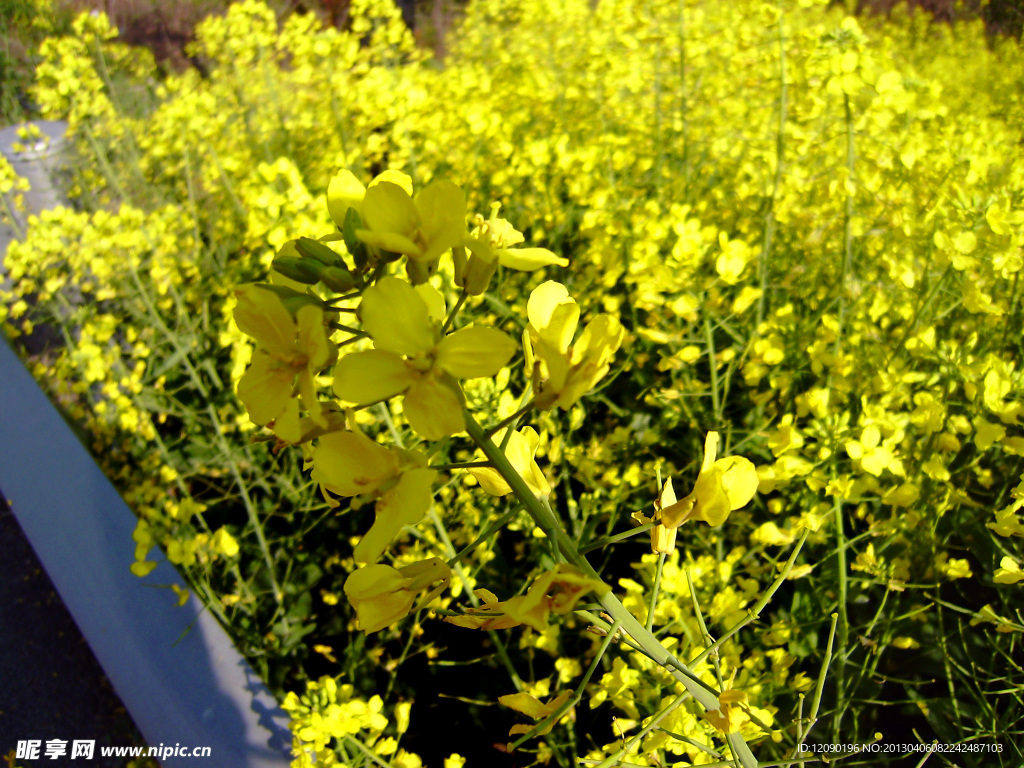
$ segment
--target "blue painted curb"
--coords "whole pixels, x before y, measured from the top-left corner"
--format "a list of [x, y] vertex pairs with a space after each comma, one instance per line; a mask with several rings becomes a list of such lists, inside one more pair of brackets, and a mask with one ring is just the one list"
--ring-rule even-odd
[[[166, 757], [159, 761], [167, 768], [284, 768], [289, 765], [290, 738], [286, 715], [213, 618], [192, 595], [184, 607], [176, 607], [176, 594], [164, 585], [186, 586], [181, 576], [166, 559], [143, 580], [128, 571], [134, 559], [132, 537], [136, 518], [5, 341], [0, 342], [0, 487], [59, 594], [144, 738], [151, 747], [211, 747], [210, 757]], [[61, 738], [61, 734], [28, 735], [24, 738]]]

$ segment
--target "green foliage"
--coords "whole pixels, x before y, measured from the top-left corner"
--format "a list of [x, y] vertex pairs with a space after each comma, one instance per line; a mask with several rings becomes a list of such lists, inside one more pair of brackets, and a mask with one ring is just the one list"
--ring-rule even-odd
[[50, 0], [1, 0], [0, 5], [0, 125], [13, 124], [26, 117], [23, 99], [32, 80], [33, 51], [47, 35], [65, 33], [71, 19], [53, 6]]

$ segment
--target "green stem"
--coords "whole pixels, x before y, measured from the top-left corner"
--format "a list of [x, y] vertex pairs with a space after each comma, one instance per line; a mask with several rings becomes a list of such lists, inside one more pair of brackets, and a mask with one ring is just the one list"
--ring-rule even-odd
[[696, 664], [715, 651], [729, 639], [758, 618], [773, 596], [787, 579], [811, 530], [805, 528], [789, 559], [774, 582], [764, 593], [753, 608], [749, 609], [747, 615], [693, 660], [691, 663]]
[[645, 626], [648, 631], [653, 629], [654, 616], [660, 589], [660, 585], [666, 554], [665, 552], [661, 552], [659, 556], [651, 597], [647, 620]]
[[210, 400], [209, 393], [198, 372], [192, 363], [187, 350], [183, 347], [177, 335], [167, 326], [142, 282], [134, 265], [130, 265], [130, 272], [138, 291], [138, 295], [152, 321], [179, 355], [193, 384], [202, 398], [207, 401], [207, 413], [213, 427], [213, 432], [227, 459], [244, 504], [248, 518], [254, 529], [267, 569], [277, 607], [277, 612], [281, 614], [283, 624], [287, 628], [288, 622], [284, 607], [284, 594], [278, 582], [273, 562], [260, 520], [238, 466], [224, 436], [224, 430]]
[[344, 741], [353, 745], [366, 756], [368, 760], [382, 768], [390, 768], [389, 763], [383, 761], [380, 757], [373, 753], [364, 745], [349, 735], [344, 735]]
[[27, 232], [27, 228], [20, 214], [12, 203], [15, 195], [22, 194], [17, 190], [12, 190], [10, 202], [6, 195], [0, 195], [0, 200], [2, 200], [7, 214], [0, 219], [6, 219], [14, 232], [14, 240], [20, 241], [25, 239]]
[[832, 659], [835, 638], [838, 619], [838, 614], [833, 613], [829, 636], [827, 643], [826, 652], [817, 682], [806, 729], [804, 735], [810, 732], [816, 723], [824, 686], [826, 674]]
[[511, 415], [503, 419], [495, 425], [489, 428], [485, 433], [488, 438], [492, 436], [502, 429], [520, 418], [534, 408], [535, 400], [531, 398], [528, 402]]
[[846, 125], [846, 139], [847, 147], [846, 168], [847, 174], [844, 213], [844, 233], [843, 256], [839, 296], [838, 323], [834, 354], [838, 358], [843, 334], [846, 309], [846, 299], [848, 291], [848, 282], [852, 269], [854, 197], [851, 191], [854, 182], [855, 154], [853, 117], [849, 96], [844, 93], [844, 105]]
[[445, 321], [442, 327], [441, 331], [442, 337], [449, 330], [457, 314], [461, 309], [467, 299], [469, 294], [464, 290], [460, 295]]
[[832, 723], [832, 735], [834, 739], [839, 739], [841, 718], [845, 708], [845, 676], [849, 629], [847, 607], [848, 580], [847, 567], [847, 544], [844, 530], [841, 499], [836, 498], [833, 511], [836, 536], [838, 583], [837, 611], [838, 619], [838, 652], [835, 671], [835, 688], [837, 700], [835, 713]]
[[593, 550], [602, 548], [611, 544], [619, 542], [648, 531], [656, 525], [654, 521], [644, 524], [634, 529], [621, 533], [595, 540], [580, 548], [580, 554], [584, 554]]
[[498, 447], [486, 436], [482, 427], [467, 410], [464, 415], [469, 436], [493, 463], [538, 526], [554, 538], [554, 543], [568, 562], [576, 567], [585, 575], [601, 583], [598, 603], [645, 651], [654, 661], [668, 670], [706, 710], [719, 710], [717, 694], [707, 689], [695, 674], [664, 647], [622, 604], [586, 559], [580, 554], [572, 540], [535, 495]]
[[546, 727], [558, 721], [566, 711], [575, 706], [582, 698], [586, 686], [590, 681], [600, 662], [610, 645], [614, 640], [622, 623], [617, 621], [612, 624], [610, 631], [604, 639], [595, 657], [589, 666], [584, 676], [571, 697], [552, 713], [539, 722], [527, 733], [510, 745], [509, 752], [514, 751], [521, 745], [536, 735]]
[[776, 135], [776, 164], [771, 195], [768, 201], [763, 246], [759, 261], [759, 273], [760, 293], [757, 310], [757, 325], [763, 322], [766, 307], [767, 277], [776, 224], [774, 208], [782, 181], [782, 172], [784, 159], [785, 139], [784, 135], [787, 116], [788, 101], [786, 55], [782, 5], [780, 0], [778, 7], [778, 28], [779, 72], [780, 78], [779, 111]]
[[459, 462], [447, 464], [431, 465], [430, 468], [439, 471], [449, 471], [455, 469], [484, 468], [493, 466], [490, 461], [484, 460], [476, 461]]
[[708, 357], [711, 385], [711, 395], [714, 414], [716, 424], [721, 423], [721, 404], [719, 398], [719, 387], [715, 348], [712, 329], [709, 318], [705, 317], [704, 326]]

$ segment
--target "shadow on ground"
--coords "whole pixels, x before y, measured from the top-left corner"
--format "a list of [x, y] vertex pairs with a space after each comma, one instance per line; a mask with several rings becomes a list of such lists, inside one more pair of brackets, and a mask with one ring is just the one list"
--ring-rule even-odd
[[15, 749], [18, 741], [32, 739], [43, 741], [58, 739], [68, 741], [68, 756], [72, 739], [95, 740], [95, 752], [93, 760], [61, 758], [17, 761], [18, 768], [31, 768], [35, 766], [121, 768], [128, 762], [125, 758], [99, 758], [100, 746], [142, 746], [144, 742], [42, 567], [0, 492], [0, 551], [4, 561], [0, 573], [0, 751], [0, 761]]

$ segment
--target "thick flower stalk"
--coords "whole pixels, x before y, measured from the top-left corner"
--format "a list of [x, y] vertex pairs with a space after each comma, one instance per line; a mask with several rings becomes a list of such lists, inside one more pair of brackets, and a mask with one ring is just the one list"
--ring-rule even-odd
[[[600, 605], [650, 658], [667, 670], [708, 713], [720, 713], [723, 705], [715, 692], [706, 687], [688, 667], [668, 650], [651, 631], [646, 628], [625, 607], [582, 554], [551, 512], [531, 491], [525, 481], [512, 466], [505, 455], [472, 418], [467, 416], [467, 431], [512, 488], [515, 495], [541, 529], [550, 532], [562, 556], [585, 576], [600, 582], [604, 586], [595, 592]], [[758, 764], [742, 735], [737, 730], [726, 733], [726, 740], [744, 768], [753, 768]]]
[[427, 440], [437, 440], [464, 430], [462, 394], [456, 379], [493, 376], [509, 361], [515, 350], [515, 343], [504, 334], [492, 328], [473, 326], [442, 337], [440, 328], [444, 318], [444, 301], [435, 289], [425, 285], [417, 289], [395, 277], [384, 277], [365, 292], [360, 308], [362, 326], [374, 342], [375, 349], [351, 354], [341, 359], [334, 370], [334, 392], [344, 400], [361, 406], [404, 394], [403, 408], [411, 428]]

